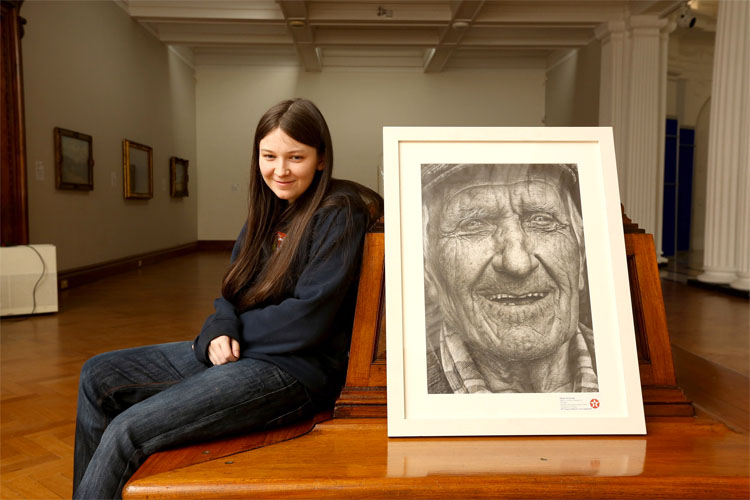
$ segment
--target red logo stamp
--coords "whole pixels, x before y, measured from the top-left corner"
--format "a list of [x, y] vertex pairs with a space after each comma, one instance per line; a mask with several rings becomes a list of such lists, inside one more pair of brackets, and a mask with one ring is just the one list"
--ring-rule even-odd
[[600, 403], [598, 399], [592, 399], [590, 402], [590, 406], [595, 409], [599, 407], [600, 405]]

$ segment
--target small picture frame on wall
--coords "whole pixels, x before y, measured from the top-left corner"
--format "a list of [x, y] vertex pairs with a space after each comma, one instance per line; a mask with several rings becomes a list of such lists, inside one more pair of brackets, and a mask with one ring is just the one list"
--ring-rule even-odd
[[127, 139], [123, 141], [123, 169], [124, 199], [149, 199], [153, 197], [153, 149], [148, 146], [131, 141]]
[[189, 162], [188, 160], [175, 157], [170, 157], [170, 191], [171, 197], [188, 197], [188, 183], [189, 177], [188, 170]]
[[93, 165], [94, 167], [92, 136], [59, 127], [54, 127], [55, 174], [56, 188], [63, 190], [75, 190], [88, 191], [93, 190]]

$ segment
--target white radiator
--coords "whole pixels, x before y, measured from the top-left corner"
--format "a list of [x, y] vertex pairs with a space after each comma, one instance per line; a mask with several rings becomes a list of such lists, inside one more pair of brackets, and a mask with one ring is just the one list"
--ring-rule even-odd
[[57, 281], [56, 247], [52, 245], [32, 245], [24, 246], [0, 247], [0, 316], [58, 312]]

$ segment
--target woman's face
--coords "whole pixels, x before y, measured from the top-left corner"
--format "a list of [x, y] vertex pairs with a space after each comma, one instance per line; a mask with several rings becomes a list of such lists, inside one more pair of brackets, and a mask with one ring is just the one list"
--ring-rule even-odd
[[288, 135], [280, 128], [276, 128], [259, 141], [259, 163], [261, 174], [266, 184], [274, 193], [277, 197], [292, 203], [306, 191], [313, 181], [316, 171], [321, 170], [325, 167], [322, 160], [318, 156], [316, 148], [299, 142]]

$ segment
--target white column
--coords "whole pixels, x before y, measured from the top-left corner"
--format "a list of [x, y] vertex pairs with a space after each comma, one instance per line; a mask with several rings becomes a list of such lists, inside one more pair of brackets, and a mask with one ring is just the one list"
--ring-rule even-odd
[[[738, 278], [730, 283], [731, 287], [742, 290], [750, 291], [750, 37], [744, 29], [744, 70], [741, 85], [746, 90], [741, 93], [743, 101], [740, 107], [741, 111], [740, 142], [739, 172], [738, 197], [737, 243], [736, 247], [737, 255]], [[746, 27], [750, 22], [750, 8], [745, 4], [745, 11]]]
[[737, 279], [729, 284], [731, 287], [742, 290], [750, 291], [750, 117], [750, 97], [748, 103], [745, 107], [744, 121], [745, 121], [746, 140], [741, 158], [740, 182], [738, 183], [740, 188], [740, 200], [738, 213], [737, 236], [737, 244], [738, 266]]
[[623, 202], [626, 212], [632, 220], [649, 233], [656, 234], [657, 226], [657, 201], [663, 186], [659, 185], [660, 169], [663, 160], [659, 156], [662, 127], [659, 122], [662, 109], [660, 101], [661, 70], [666, 71], [662, 66], [661, 49], [661, 30], [668, 22], [655, 16], [631, 16], [629, 22], [631, 29], [631, 59], [629, 84], [629, 110], [627, 124], [627, 167], [625, 181], [626, 187]]
[[628, 36], [625, 23], [621, 21], [616, 21], [603, 24], [597, 27], [595, 34], [601, 41], [600, 91], [599, 100], [599, 126], [611, 126], [613, 130], [620, 194], [622, 200], [626, 193], [625, 176], [627, 161], [627, 92], [628, 72], [630, 64], [627, 50]]
[[[738, 282], [739, 287], [743, 286], [743, 277], [737, 279], [738, 261], [747, 262], [747, 209], [744, 205], [747, 199], [747, 154], [742, 152], [750, 139], [747, 126], [747, 102], [750, 89], [748, 70], [748, 27], [750, 23], [750, 1], [731, 2], [719, 2], [718, 18], [714, 60], [708, 153], [708, 163], [704, 265], [704, 273], [698, 276], [698, 280], [711, 283], [729, 283]], [[737, 250], [744, 251], [744, 255], [739, 255]]]
[[656, 227], [654, 235], [657, 258], [658, 262], [666, 263], [668, 260], [663, 255], [662, 245], [663, 219], [663, 196], [665, 152], [665, 139], [666, 119], [667, 97], [667, 79], [669, 35], [676, 27], [676, 23], [673, 21], [667, 24], [660, 32], [660, 38], [659, 55], [660, 59], [659, 78], [659, 113], [657, 117], [657, 124], [659, 128], [657, 160], [657, 190], [656, 213]]

